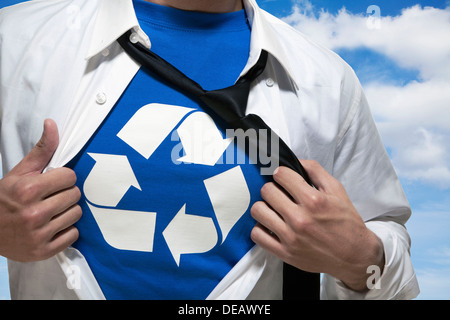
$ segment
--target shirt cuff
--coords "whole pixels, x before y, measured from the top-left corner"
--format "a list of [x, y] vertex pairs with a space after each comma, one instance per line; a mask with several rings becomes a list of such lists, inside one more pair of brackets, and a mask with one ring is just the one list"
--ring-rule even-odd
[[416, 298], [420, 292], [419, 287], [410, 256], [410, 238], [404, 226], [392, 221], [381, 221], [378, 220], [366, 222], [366, 226], [380, 238], [384, 245], [385, 259], [386, 263], [383, 272], [377, 281], [377, 276], [376, 271], [369, 269], [368, 290], [361, 292], [357, 292], [350, 289], [341, 281], [327, 274], [323, 274], [321, 293], [321, 299], [330, 300], [407, 300]]

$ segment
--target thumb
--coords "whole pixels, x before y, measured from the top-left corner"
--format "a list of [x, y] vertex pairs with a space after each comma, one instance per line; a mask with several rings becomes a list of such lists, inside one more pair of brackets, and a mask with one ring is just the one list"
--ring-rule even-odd
[[338, 190], [341, 191], [341, 183], [337, 180], [320, 165], [317, 161], [311, 160], [300, 160], [303, 165], [315, 187], [320, 191], [327, 193], [336, 193]]
[[44, 121], [44, 127], [42, 135], [40, 139], [36, 144], [32, 150], [23, 159], [10, 173], [17, 175], [23, 175], [35, 173], [41, 174], [50, 161], [59, 144], [59, 135], [57, 126], [55, 122], [49, 118]]

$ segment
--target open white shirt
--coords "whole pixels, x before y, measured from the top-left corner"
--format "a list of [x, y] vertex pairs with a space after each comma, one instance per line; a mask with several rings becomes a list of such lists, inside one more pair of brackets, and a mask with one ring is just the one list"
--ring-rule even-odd
[[[379, 136], [361, 87], [352, 69], [335, 54], [313, 42], [286, 24], [259, 8], [254, 0], [245, 0], [244, 4], [252, 29], [250, 58], [243, 74], [256, 62], [262, 49], [269, 52], [268, 66], [252, 85], [247, 112], [258, 114], [291, 148], [299, 158], [316, 160], [344, 185], [354, 205], [370, 229], [375, 232], [384, 244], [386, 263], [378, 288], [359, 293], [349, 290], [341, 281], [323, 274], [321, 293], [322, 299], [407, 299], [416, 297], [419, 291], [409, 252], [410, 238], [404, 226], [411, 213], [407, 200]], [[133, 27], [144, 46], [151, 47], [151, 35], [144, 34], [139, 26], [131, 0], [36, 0], [0, 10], [0, 78], [1, 150], [4, 174], [8, 172], [30, 151], [41, 135], [44, 119], [51, 118], [57, 122], [60, 133], [60, 144], [48, 167], [62, 167], [79, 152], [102, 122], [140, 68], [119, 46], [115, 39]], [[8, 260], [12, 299], [104, 299], [103, 295], [82, 254], [72, 247], [45, 261], [33, 263], [20, 263]], [[256, 245], [230, 272], [210, 294], [209, 299], [280, 299], [282, 286], [282, 262]]]

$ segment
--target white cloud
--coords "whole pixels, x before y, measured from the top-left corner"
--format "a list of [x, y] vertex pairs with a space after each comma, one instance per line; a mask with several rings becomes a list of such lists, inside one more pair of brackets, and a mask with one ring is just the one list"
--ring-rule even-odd
[[430, 248], [428, 251], [430, 256], [433, 257], [433, 263], [439, 265], [450, 266], [450, 248], [445, 246], [441, 246], [443, 247], [435, 248]]
[[450, 222], [450, 198], [447, 197], [437, 202], [430, 199], [423, 201], [420, 206], [422, 209], [415, 210], [411, 218], [406, 226], [412, 239], [411, 256], [418, 280], [421, 292], [417, 299], [421, 300], [436, 299], [449, 299], [450, 291], [450, 234], [448, 233]]
[[312, 36], [315, 40], [332, 49], [366, 47], [387, 55], [403, 67], [416, 69], [420, 70], [425, 78], [433, 77], [439, 74], [447, 78], [449, 73], [442, 69], [443, 66], [449, 67], [450, 40], [448, 36], [450, 32], [450, 9], [445, 10], [429, 7], [422, 8], [418, 5], [403, 10], [401, 15], [394, 17], [380, 17], [377, 23], [378, 18], [372, 18], [365, 14], [354, 15], [342, 8], [336, 16], [324, 11], [315, 14], [310, 1], [303, 1], [302, 6], [294, 6], [294, 12], [284, 20], [306, 34]]
[[310, 1], [303, 0], [300, 5], [295, 6], [292, 14], [283, 19], [305, 34], [333, 50], [346, 49], [367, 48], [384, 55], [403, 68], [418, 70], [420, 78], [403, 86], [399, 86], [376, 81], [365, 84], [365, 90], [385, 144], [392, 150], [393, 161], [399, 174], [404, 178], [433, 184], [445, 189], [450, 188], [450, 39], [450, 7], [444, 9], [416, 6], [404, 9], [400, 15], [393, 17], [369, 17], [366, 13], [352, 14], [343, 8], [336, 15], [323, 11], [316, 12]]
[[422, 82], [413, 81], [404, 86], [392, 86], [379, 83], [372, 83], [367, 85], [365, 89], [366, 94], [371, 103], [371, 106], [378, 121], [393, 121], [397, 123], [413, 124], [417, 127], [435, 128], [441, 132], [445, 132], [450, 133], [450, 81], [433, 79], [428, 81]]
[[427, 268], [425, 269], [420, 269], [416, 270], [416, 273], [421, 291], [418, 300], [448, 300], [448, 293], [450, 286], [450, 269], [433, 269]]

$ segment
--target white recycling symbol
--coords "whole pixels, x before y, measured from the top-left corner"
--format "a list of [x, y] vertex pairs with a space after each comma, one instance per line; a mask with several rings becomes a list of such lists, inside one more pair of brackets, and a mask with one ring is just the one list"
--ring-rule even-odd
[[[127, 156], [110, 154], [88, 153], [96, 162], [84, 183], [83, 189], [89, 207], [106, 242], [117, 249], [147, 252], [153, 252], [153, 244], [157, 213], [116, 209], [116, 208], [131, 186], [142, 191]], [[117, 136], [146, 159], [148, 160], [160, 145], [187, 114], [188, 115], [176, 130], [186, 155], [178, 159], [181, 162], [215, 166], [233, 139], [223, 139], [222, 135], [211, 117], [205, 113], [185, 107], [161, 104], [149, 104], [139, 109], [120, 131]], [[250, 204], [250, 193], [240, 165], [203, 181], [212, 205], [222, 236], [223, 244], [230, 231], [247, 210]], [[202, 253], [212, 250], [218, 244], [218, 232], [212, 218], [186, 213], [186, 204], [184, 204], [162, 233], [176, 264], [180, 265], [181, 254]]]

